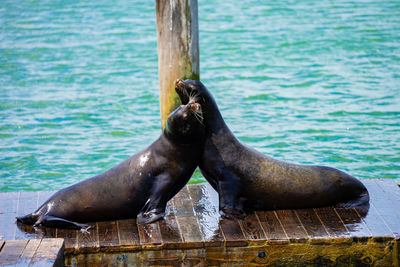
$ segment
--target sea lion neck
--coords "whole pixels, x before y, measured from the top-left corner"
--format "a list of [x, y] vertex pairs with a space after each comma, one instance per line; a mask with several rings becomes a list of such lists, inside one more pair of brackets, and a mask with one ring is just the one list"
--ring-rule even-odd
[[227, 128], [227, 126], [222, 116], [214, 99], [210, 93], [206, 91], [206, 94], [202, 97], [203, 99], [203, 104], [202, 102], [203, 110], [204, 120], [207, 131], [208, 132], [213, 131], [218, 131], [222, 128]]

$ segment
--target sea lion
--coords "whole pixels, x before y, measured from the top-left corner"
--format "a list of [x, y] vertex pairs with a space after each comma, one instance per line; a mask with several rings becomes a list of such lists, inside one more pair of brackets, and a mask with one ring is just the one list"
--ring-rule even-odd
[[212, 95], [200, 81], [186, 80], [177, 80], [175, 89], [183, 105], [187, 103], [190, 96], [195, 96], [202, 107], [206, 135], [203, 154], [200, 160], [199, 167], [201, 172], [207, 180], [219, 194], [219, 204], [221, 216], [228, 218], [242, 218], [246, 211], [257, 210], [311, 208], [334, 205], [338, 204], [343, 207], [362, 205], [369, 202], [369, 194], [364, 185], [357, 179], [341, 171], [331, 167], [303, 165], [288, 163], [264, 155], [253, 149], [242, 144], [232, 133], [225, 123]]
[[45, 202], [34, 212], [22, 217], [17, 217], [17, 221], [26, 224], [68, 228], [88, 228], [83, 222], [111, 220], [137, 217], [140, 224], [153, 222], [164, 217], [167, 202], [187, 183], [198, 164], [203, 146], [204, 128], [201, 119], [201, 106], [192, 99], [187, 104], [180, 106], [169, 116], [164, 130], [160, 137], [148, 147], [142, 151], [132, 156], [118, 165], [103, 173], [58, 191]]

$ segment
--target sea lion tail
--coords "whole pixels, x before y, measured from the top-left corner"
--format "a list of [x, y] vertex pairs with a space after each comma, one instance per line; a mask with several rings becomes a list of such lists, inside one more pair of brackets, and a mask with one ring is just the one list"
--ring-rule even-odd
[[33, 225], [36, 224], [39, 219], [40, 214], [35, 214], [31, 213], [29, 214], [24, 216], [16, 217], [16, 220], [21, 223], [29, 225]]

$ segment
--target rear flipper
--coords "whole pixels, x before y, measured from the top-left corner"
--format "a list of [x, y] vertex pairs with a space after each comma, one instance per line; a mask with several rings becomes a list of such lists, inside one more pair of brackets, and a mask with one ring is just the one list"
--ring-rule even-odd
[[87, 231], [90, 227], [89, 225], [77, 223], [77, 222], [70, 221], [65, 219], [51, 216], [44, 216], [41, 222], [37, 222], [34, 226], [42, 225], [43, 226], [49, 227], [64, 228], [75, 229], [79, 229], [83, 231]]
[[80, 229], [84, 231], [87, 231], [90, 227], [89, 225], [83, 224], [78, 223], [64, 219], [47, 215], [42, 217], [40, 214], [35, 215], [31, 213], [25, 216], [19, 217], [16, 218], [18, 222], [25, 224], [36, 226], [43, 226], [50, 227], [63, 228], [76, 229]]

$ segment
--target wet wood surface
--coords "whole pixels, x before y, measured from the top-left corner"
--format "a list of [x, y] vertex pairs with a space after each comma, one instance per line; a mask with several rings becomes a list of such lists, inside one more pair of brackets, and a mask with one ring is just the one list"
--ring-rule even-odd
[[17, 240], [0, 241], [0, 266], [64, 266], [64, 240], [62, 239], [47, 238], [45, 239]]
[[[65, 238], [65, 251], [70, 254], [88, 253], [93, 252], [137, 251], [167, 249], [202, 249], [212, 247], [243, 247], [277, 241], [281, 244], [305, 242], [312, 240], [323, 240], [327, 242], [345, 238], [349, 240], [358, 239], [379, 240], [384, 237], [388, 238], [397, 244], [400, 231], [400, 189], [392, 180], [362, 180], [369, 190], [371, 199], [369, 209], [363, 209], [326, 207], [322, 208], [293, 210], [260, 211], [252, 212], [244, 220], [226, 220], [221, 218], [218, 211], [218, 195], [209, 184], [191, 185], [186, 186], [168, 203], [165, 220], [146, 225], [138, 225], [135, 219], [90, 223], [92, 227], [88, 232], [74, 230], [27, 226], [15, 222], [15, 217], [26, 214], [33, 211], [45, 201], [54, 192], [17, 192], [0, 194], [0, 240], [28, 239]], [[30, 245], [23, 248], [30, 249]]]

